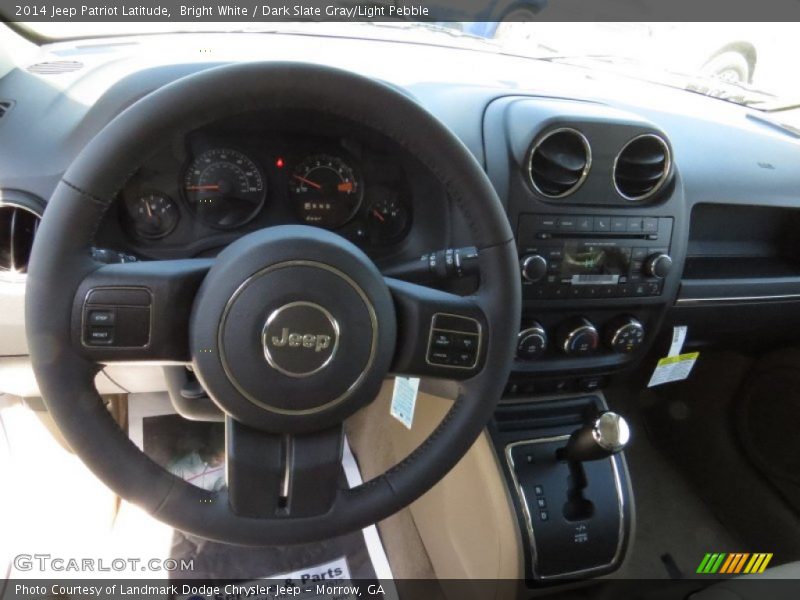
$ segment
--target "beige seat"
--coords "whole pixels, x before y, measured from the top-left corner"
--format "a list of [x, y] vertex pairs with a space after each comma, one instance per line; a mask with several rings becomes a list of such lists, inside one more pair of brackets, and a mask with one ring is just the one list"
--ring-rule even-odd
[[691, 600], [795, 600], [800, 597], [800, 562], [794, 562], [767, 569], [764, 573], [755, 575], [748, 575], [731, 579], [711, 586], [700, 592], [691, 595]]

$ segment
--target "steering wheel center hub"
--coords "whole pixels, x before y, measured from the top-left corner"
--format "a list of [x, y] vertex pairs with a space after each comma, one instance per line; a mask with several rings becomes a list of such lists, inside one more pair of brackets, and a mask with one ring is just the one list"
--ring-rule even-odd
[[288, 303], [272, 312], [265, 323], [262, 333], [262, 342], [265, 357], [269, 365], [287, 376], [300, 378], [310, 376], [328, 366], [334, 357], [338, 348], [340, 329], [339, 322], [328, 310], [317, 304], [304, 301], [297, 301]]
[[385, 376], [394, 345], [394, 313], [388, 290], [373, 264], [353, 245], [334, 234], [300, 226], [285, 226], [253, 233], [226, 249], [211, 269], [196, 300], [191, 323], [195, 371], [217, 404], [227, 413], [248, 424], [270, 431], [333, 425], [365, 403], [365, 392], [375, 395], [375, 382]]

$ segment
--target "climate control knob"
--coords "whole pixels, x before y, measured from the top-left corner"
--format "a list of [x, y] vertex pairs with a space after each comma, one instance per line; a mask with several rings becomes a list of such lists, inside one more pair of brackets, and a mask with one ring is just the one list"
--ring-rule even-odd
[[605, 342], [608, 348], [618, 353], [625, 354], [632, 353], [644, 342], [645, 336], [645, 331], [643, 325], [636, 318], [626, 315], [614, 319], [608, 325], [605, 332]]
[[643, 268], [645, 275], [661, 279], [665, 278], [671, 270], [672, 264], [672, 258], [668, 255], [663, 253], [659, 253], [648, 256], [644, 263]]
[[537, 322], [533, 322], [531, 326], [523, 330], [518, 334], [517, 353], [517, 357], [522, 360], [532, 360], [537, 358], [543, 354], [547, 347], [547, 335], [545, 329]]
[[580, 356], [591, 354], [597, 349], [599, 342], [599, 334], [593, 324], [584, 318], [577, 318], [566, 323], [560, 328], [558, 338], [558, 344], [562, 351], [567, 355]]
[[531, 254], [523, 257], [520, 261], [521, 272], [524, 279], [531, 282], [536, 282], [541, 280], [547, 273], [548, 265], [546, 260], [543, 256], [536, 254]]

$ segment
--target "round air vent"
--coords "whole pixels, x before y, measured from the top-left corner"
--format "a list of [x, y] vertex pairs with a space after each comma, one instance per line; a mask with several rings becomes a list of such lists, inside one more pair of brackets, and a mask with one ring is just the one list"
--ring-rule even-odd
[[637, 137], [628, 142], [619, 153], [615, 161], [613, 178], [616, 189], [621, 196], [630, 201], [640, 201], [650, 197], [661, 189], [670, 174], [671, 159], [668, 144], [660, 137], [653, 134], [645, 134]]
[[39, 225], [41, 215], [28, 207], [0, 200], [0, 277], [11, 278], [18, 278], [26, 273], [35, 235]]
[[561, 128], [550, 131], [539, 139], [532, 147], [528, 165], [530, 181], [537, 192], [551, 198], [562, 198], [576, 191], [582, 184], [588, 174], [591, 164], [591, 150], [587, 139], [579, 131], [568, 128]]

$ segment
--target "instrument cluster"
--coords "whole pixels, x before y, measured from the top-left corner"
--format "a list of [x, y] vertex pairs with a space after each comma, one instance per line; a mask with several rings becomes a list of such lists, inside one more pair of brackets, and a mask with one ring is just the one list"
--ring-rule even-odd
[[243, 233], [271, 225], [297, 223], [333, 230], [361, 246], [383, 248], [399, 244], [409, 232], [413, 216], [410, 187], [403, 166], [389, 153], [366, 147], [356, 141], [340, 138], [306, 136], [237, 134], [194, 133], [186, 137], [183, 148], [166, 150], [148, 160], [122, 190], [119, 215], [120, 225], [135, 247], [164, 249], [200, 240], [230, 239], [232, 233]]

